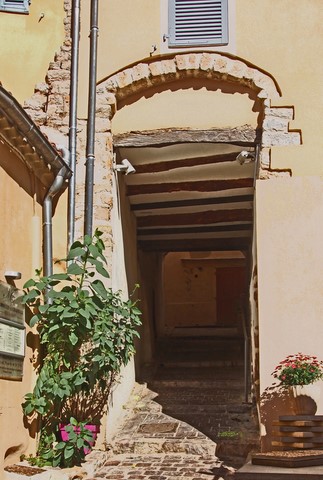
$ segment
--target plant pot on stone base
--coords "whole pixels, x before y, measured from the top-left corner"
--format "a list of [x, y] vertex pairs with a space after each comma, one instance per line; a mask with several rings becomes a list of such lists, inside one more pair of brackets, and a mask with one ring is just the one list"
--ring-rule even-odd
[[284, 360], [279, 363], [272, 374], [280, 382], [278, 386], [289, 390], [294, 403], [294, 413], [297, 415], [315, 415], [321, 394], [321, 383], [320, 381], [323, 377], [323, 361], [319, 360], [316, 356], [298, 353], [296, 354], [287, 356]]

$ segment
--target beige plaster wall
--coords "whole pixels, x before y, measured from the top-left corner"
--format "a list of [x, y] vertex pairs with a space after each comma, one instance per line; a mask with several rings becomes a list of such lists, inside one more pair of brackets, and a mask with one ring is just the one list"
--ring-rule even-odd
[[[136, 246], [136, 226], [125, 197], [124, 192], [123, 177], [116, 174], [112, 178], [112, 185], [113, 207], [111, 213], [111, 223], [113, 234], [111, 286], [115, 290], [121, 290], [125, 299], [129, 297], [135, 286], [138, 281]], [[135, 383], [135, 377], [134, 358], [132, 358], [128, 364], [122, 370], [120, 374], [120, 382], [114, 386], [110, 400], [108, 413], [105, 424], [105, 440], [109, 442], [111, 441], [120, 420], [126, 411], [123, 408], [130, 396]]]
[[26, 15], [0, 12], [0, 27], [1, 61], [1, 70], [0, 79], [4, 88], [11, 92], [20, 103], [32, 95], [36, 83], [44, 81], [49, 63], [53, 60], [55, 52], [59, 50], [64, 38], [64, 26], [63, 22], [64, 16], [63, 1], [51, 0], [32, 0], [30, 7], [30, 13]]
[[164, 321], [166, 334], [171, 334], [176, 327], [189, 327], [198, 326], [202, 327], [211, 326], [215, 326], [217, 321], [216, 274], [215, 269], [204, 262], [202, 263], [196, 259], [192, 262], [190, 252], [170, 252], [165, 257], [164, 262], [163, 289], [164, 293], [165, 313]]
[[[33, 273], [33, 268], [40, 265], [41, 211], [40, 206], [33, 203], [33, 198], [27, 195], [24, 189], [15, 182], [3, 168], [4, 155], [8, 155], [8, 161], [14, 161], [14, 157], [6, 152], [6, 148], [0, 143], [0, 202], [2, 206], [0, 218], [0, 282], [8, 283], [4, 275], [5, 271], [12, 270], [21, 272], [22, 276], [21, 280], [15, 280], [15, 286], [21, 289], [23, 284]], [[0, 472], [2, 472], [3, 462], [9, 464], [19, 460], [19, 455], [28, 449], [32, 451], [35, 443], [29, 438], [28, 431], [24, 426], [21, 405], [24, 394], [31, 390], [34, 376], [30, 361], [33, 351], [32, 345], [28, 336], [24, 366], [24, 372], [22, 381], [0, 379], [0, 428], [2, 433], [0, 437]]]
[[[293, 175], [322, 175], [323, 171], [322, 155], [323, 139], [321, 133], [321, 124], [323, 104], [323, 84], [321, 80], [323, 73], [323, 66], [321, 60], [323, 52], [322, 33], [323, 10], [321, 0], [282, 0], [279, 4], [279, 15], [276, 7], [271, 0], [239, 0], [236, 5], [236, 15], [237, 55], [242, 57], [262, 68], [276, 79], [282, 91], [282, 98], [274, 104], [285, 106], [293, 105], [295, 109], [295, 119], [290, 125], [290, 129], [302, 129], [303, 147], [276, 147], [272, 149], [272, 162], [273, 168], [293, 168]], [[253, 28], [245, 28], [251, 22]]]
[[[323, 298], [322, 275], [323, 262], [322, 239], [323, 195], [323, 179], [319, 177], [305, 177], [256, 182], [256, 215], [257, 237], [258, 277], [260, 372], [260, 393], [264, 398], [264, 390], [274, 382], [271, 373], [279, 362], [288, 355], [300, 352], [307, 354], [316, 355], [322, 359], [323, 313]], [[323, 414], [323, 396], [318, 404], [318, 414]], [[276, 408], [276, 417], [281, 412]], [[265, 406], [262, 413], [266, 417]], [[323, 392], [323, 383], [319, 383]]]
[[143, 97], [136, 102], [125, 106], [119, 110], [113, 119], [112, 125], [113, 133], [127, 132], [133, 130], [145, 130], [172, 127], [186, 127], [200, 129], [216, 127], [251, 125], [256, 128], [259, 114], [253, 110], [254, 103], [247, 94], [237, 93], [233, 89], [231, 93], [224, 93], [219, 90], [215, 91], [208, 90], [204, 87], [198, 89], [186, 88], [184, 84], [182, 90], [161, 92], [148, 99]]
[[[30, 277], [34, 276], [35, 269], [42, 267], [42, 207], [36, 200], [41, 189], [37, 180], [30, 171], [8, 148], [4, 143], [0, 142], [0, 202], [2, 206], [0, 218], [0, 282], [7, 283], [5, 272], [10, 270], [21, 272], [21, 279], [13, 281], [16, 287], [22, 289], [23, 285]], [[6, 434], [0, 435], [0, 472], [2, 472], [3, 461], [7, 465], [19, 460], [21, 454], [35, 452], [35, 434], [31, 430], [28, 434], [28, 427], [24, 423], [21, 405], [24, 395], [32, 390], [35, 377], [35, 372], [32, 366], [31, 360], [33, 353], [37, 347], [37, 340], [27, 326], [26, 349], [23, 377], [22, 381], [5, 380], [0, 378], [0, 430]], [[61, 258], [65, 256], [66, 234], [66, 204], [62, 201], [62, 205], [58, 204], [54, 218], [54, 257]]]
[[[33, 198], [32, 194], [27, 194], [24, 188], [30, 187], [30, 189], [36, 191], [33, 187], [35, 180], [29, 172], [4, 145], [0, 143], [0, 202], [2, 206], [0, 218], [0, 226], [2, 234], [0, 236], [0, 280], [5, 281], [4, 274], [6, 270], [12, 270], [21, 272], [22, 279], [16, 281], [16, 287], [21, 288], [24, 282], [33, 274], [34, 268], [41, 266], [41, 250], [38, 249], [41, 236], [41, 207]], [[16, 170], [17, 174], [20, 169], [19, 179], [19, 183], [7, 172], [7, 165], [13, 166]], [[36, 248], [34, 248], [34, 240], [36, 243]]]

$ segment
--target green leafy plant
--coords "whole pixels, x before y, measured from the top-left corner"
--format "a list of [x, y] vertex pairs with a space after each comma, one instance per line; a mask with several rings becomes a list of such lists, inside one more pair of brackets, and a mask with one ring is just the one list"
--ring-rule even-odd
[[[23, 301], [33, 312], [30, 322], [31, 327], [36, 326], [39, 334], [40, 343], [44, 353], [37, 371], [38, 375], [33, 392], [26, 394], [23, 409], [26, 416], [39, 415], [42, 419], [42, 439], [53, 434], [58, 422], [68, 423], [71, 417], [83, 422], [98, 423], [107, 406], [111, 387], [116, 380], [122, 366], [127, 364], [131, 357], [135, 353], [134, 338], [139, 336], [137, 329], [140, 325], [140, 311], [131, 299], [123, 300], [122, 293], [107, 287], [101, 278], [109, 279], [104, 254], [104, 245], [101, 232], [96, 231], [93, 237], [85, 236], [83, 243], [79, 241], [73, 244], [66, 259], [66, 272], [43, 277], [38, 270], [36, 279], [31, 279], [25, 283]], [[63, 448], [63, 456], [58, 454], [57, 445], [54, 450], [55, 455], [66, 462], [66, 450]], [[53, 439], [47, 438], [45, 445], [53, 445]], [[73, 453], [70, 458], [78, 459]], [[57, 463], [52, 457], [52, 464]]]
[[301, 353], [287, 356], [284, 360], [280, 362], [272, 373], [273, 377], [279, 380], [281, 386], [306, 385], [311, 384], [323, 378], [323, 361], [318, 360], [317, 356], [305, 355]]

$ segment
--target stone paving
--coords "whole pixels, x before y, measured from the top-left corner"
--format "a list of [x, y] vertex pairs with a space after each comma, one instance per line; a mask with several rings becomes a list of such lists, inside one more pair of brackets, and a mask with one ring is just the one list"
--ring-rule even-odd
[[[154, 401], [155, 393], [150, 390], [143, 384], [137, 384], [134, 390], [123, 420], [110, 447], [108, 457], [101, 467], [95, 469], [91, 478], [109, 480], [173, 480], [182, 478], [188, 480], [215, 480], [227, 478], [233, 474], [234, 469], [226, 466], [215, 456], [216, 444], [203, 434], [190, 425], [162, 413], [160, 405]], [[93, 461], [100, 452], [93, 452], [89, 458], [89, 462]]]
[[[125, 415], [107, 452], [105, 460], [99, 463], [88, 478], [92, 480], [173, 480], [177, 479], [196, 480], [216, 480], [233, 478], [235, 470], [244, 463], [249, 452], [255, 446], [254, 441], [258, 434], [251, 419], [250, 405], [243, 405], [243, 369], [241, 363], [241, 350], [237, 342], [212, 339], [197, 340], [183, 339], [168, 339], [159, 345], [159, 353], [155, 363], [142, 372], [142, 383], [137, 383], [129, 401], [125, 408]], [[92, 455], [100, 455], [94, 451]]]

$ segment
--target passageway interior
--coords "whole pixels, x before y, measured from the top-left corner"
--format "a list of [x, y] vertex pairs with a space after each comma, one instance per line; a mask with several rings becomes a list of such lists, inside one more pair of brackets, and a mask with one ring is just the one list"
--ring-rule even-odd
[[143, 373], [143, 381], [147, 382], [149, 389], [157, 394], [155, 401], [162, 406], [162, 411], [173, 418], [186, 422], [211, 439], [217, 444], [216, 455], [227, 464], [238, 467], [244, 464], [248, 454], [252, 451], [259, 451], [259, 432], [252, 404], [244, 402], [243, 361], [243, 350], [240, 338], [236, 337], [198, 337], [176, 337], [159, 339], [157, 347], [156, 363]]
[[[139, 347], [139, 375], [158, 395], [157, 399], [166, 413], [192, 425], [218, 443], [219, 456], [237, 466], [243, 463], [249, 451], [257, 446], [258, 433], [250, 402], [250, 370], [249, 319], [248, 304], [253, 223], [254, 183], [257, 165], [257, 151], [255, 143], [177, 143], [154, 146], [150, 144], [143, 146], [134, 139], [116, 138], [116, 162], [128, 159], [137, 172], [123, 177], [125, 200], [136, 221], [136, 230], [144, 324]], [[241, 162], [241, 151], [247, 152]]]
[[124, 199], [135, 219], [142, 287], [146, 288], [146, 299], [149, 304], [147, 321], [151, 322], [151, 332], [156, 337], [185, 335], [242, 335], [248, 322], [248, 291], [250, 279], [250, 268], [253, 222], [254, 185], [257, 167], [257, 146], [255, 141], [217, 142], [195, 142], [191, 130], [186, 134], [190, 141], [178, 141], [178, 135], [158, 131], [123, 134], [114, 137], [117, 165], [126, 159], [133, 165], [133, 174], [123, 176]]

